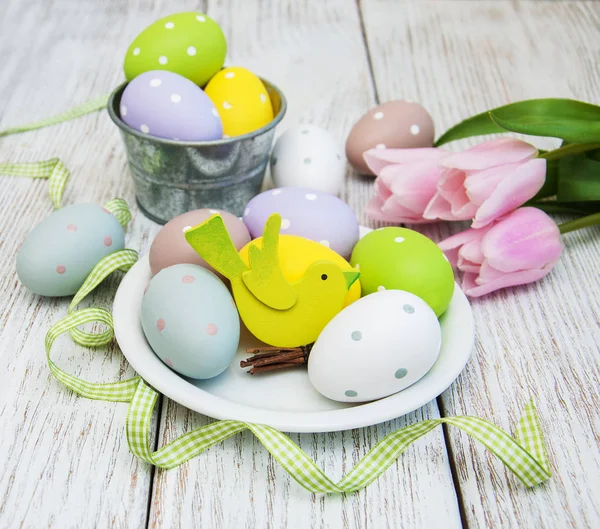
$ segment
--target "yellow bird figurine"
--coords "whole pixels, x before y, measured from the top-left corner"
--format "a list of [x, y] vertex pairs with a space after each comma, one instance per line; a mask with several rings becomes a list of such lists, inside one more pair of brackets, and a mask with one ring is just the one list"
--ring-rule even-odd
[[194, 228], [186, 230], [185, 237], [188, 243], [216, 270], [230, 280], [234, 297], [241, 317], [248, 330], [260, 340], [270, 345], [280, 347], [296, 347], [314, 342], [327, 323], [342, 309], [350, 286], [359, 278], [359, 272], [354, 269], [343, 271], [338, 264], [325, 260], [313, 262], [299, 281], [291, 283], [286, 280], [279, 264], [278, 246], [281, 217], [277, 214], [270, 215], [265, 226], [262, 249], [255, 246], [249, 247], [249, 267], [244, 263], [233, 244], [220, 215], [216, 214]]

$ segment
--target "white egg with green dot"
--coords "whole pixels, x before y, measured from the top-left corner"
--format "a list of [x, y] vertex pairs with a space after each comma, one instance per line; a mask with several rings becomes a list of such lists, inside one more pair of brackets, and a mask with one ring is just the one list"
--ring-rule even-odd
[[277, 141], [274, 146], [271, 158], [271, 172], [274, 183], [278, 187], [302, 187], [337, 195], [342, 190], [346, 171], [346, 163], [340, 154], [342, 147], [326, 129], [310, 124], [291, 126]]
[[434, 365], [439, 355], [441, 344], [441, 327], [433, 310], [420, 298], [408, 292], [397, 290], [381, 290], [364, 297], [345, 308], [332, 319], [320, 334], [311, 351], [308, 363], [309, 380], [318, 392], [333, 400], [345, 402], [364, 402], [383, 398], [403, 390], [421, 379]]

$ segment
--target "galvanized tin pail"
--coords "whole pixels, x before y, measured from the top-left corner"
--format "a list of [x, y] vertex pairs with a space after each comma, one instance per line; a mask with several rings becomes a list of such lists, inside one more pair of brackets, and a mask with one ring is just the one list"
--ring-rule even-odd
[[122, 93], [127, 83], [120, 85], [111, 95], [108, 102], [108, 111], [111, 118], [120, 129], [125, 144], [130, 170], [133, 176], [137, 201], [144, 214], [156, 222], [164, 223], [176, 216], [191, 210], [207, 207], [222, 209], [240, 216], [246, 203], [259, 192], [263, 181], [276, 126], [286, 113], [286, 99], [278, 88], [263, 79], [273, 104], [274, 119], [264, 127], [247, 134], [231, 138], [207, 142], [195, 142], [177, 141], [148, 136], [130, 127], [121, 120], [119, 110]]

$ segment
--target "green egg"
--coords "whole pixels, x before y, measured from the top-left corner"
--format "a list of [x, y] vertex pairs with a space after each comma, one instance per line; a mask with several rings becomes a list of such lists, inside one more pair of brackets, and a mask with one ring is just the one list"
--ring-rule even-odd
[[158, 20], [143, 30], [133, 41], [127, 51], [124, 63], [125, 77], [129, 81], [143, 72], [155, 70], [167, 70], [183, 76], [200, 86], [205, 85], [215, 73], [221, 69], [225, 60], [227, 48], [225, 37], [219, 25], [207, 15], [196, 12], [185, 12], [171, 15]]
[[404, 290], [420, 297], [432, 308], [439, 318], [447, 308], [452, 298], [454, 290], [454, 278], [452, 268], [440, 248], [430, 239], [415, 231], [398, 227], [387, 227], [370, 232], [357, 243], [352, 253], [351, 266], [360, 268], [360, 280], [363, 296], [385, 289]]

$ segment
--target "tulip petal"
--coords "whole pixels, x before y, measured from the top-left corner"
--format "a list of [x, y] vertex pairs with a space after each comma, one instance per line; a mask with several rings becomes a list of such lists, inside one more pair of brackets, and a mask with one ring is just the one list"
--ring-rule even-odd
[[457, 266], [457, 268], [463, 272], [468, 273], [479, 274], [481, 265], [472, 262], [468, 260], [463, 259], [459, 251]]
[[439, 193], [445, 198], [450, 201], [456, 192], [463, 188], [466, 174], [463, 171], [455, 169], [442, 169], [438, 179], [437, 188]]
[[464, 170], [479, 170], [503, 164], [519, 162], [536, 157], [538, 152], [536, 148], [530, 144], [521, 140], [510, 138], [499, 138], [501, 139], [490, 140], [459, 153], [450, 154], [439, 162], [445, 167], [450, 168], [458, 168]]
[[[396, 200], [396, 197], [392, 195], [390, 198], [385, 201], [381, 209], [384, 214], [388, 214], [396, 217], [411, 218], [416, 216], [411, 211]], [[418, 214], [417, 217], [421, 217]]]
[[464, 188], [457, 192], [451, 201], [451, 207], [452, 215], [454, 220], [469, 220], [474, 218], [478, 210], [478, 206], [470, 201]]
[[562, 252], [563, 246], [560, 239], [560, 233], [556, 224], [547, 214], [536, 208], [528, 207], [518, 209], [505, 217], [491, 227], [481, 242], [482, 251], [490, 266], [504, 273], [509, 273], [531, 269], [541, 269], [548, 265], [552, 265], [558, 261]]
[[402, 176], [406, 170], [407, 166], [405, 165], [390, 165], [383, 167], [379, 173], [378, 180], [390, 189], [396, 180]]
[[[388, 206], [384, 211], [383, 207], [387, 204], [387, 201], [384, 202], [378, 195], [368, 202], [364, 210], [367, 215], [374, 220], [396, 224], [406, 223], [413, 224], [427, 223], [432, 221], [425, 220], [419, 217], [415, 217], [408, 211], [404, 214], [399, 213], [397, 209], [392, 205]], [[390, 204], [393, 204], [393, 198], [387, 199], [391, 201]]]
[[453, 220], [450, 203], [438, 192], [431, 200], [428, 204], [423, 214], [423, 219], [435, 220], [439, 219], [446, 220]]
[[425, 161], [435, 161], [439, 160], [448, 154], [447, 150], [436, 148], [417, 148], [413, 149], [371, 149], [362, 154], [367, 165], [372, 172], [378, 175], [381, 170], [385, 167], [392, 164], [404, 164]]
[[[391, 185], [391, 189], [398, 202], [409, 209], [414, 213], [421, 216], [424, 210], [436, 192], [436, 186], [440, 173], [439, 169], [436, 162], [422, 162], [403, 166], [404, 170], [401, 175], [397, 177]], [[382, 179], [385, 172], [393, 166], [388, 166], [381, 171]]]
[[485, 228], [480, 230], [468, 229], [464, 231], [460, 232], [441, 241], [438, 245], [448, 258], [450, 262], [453, 266], [457, 266], [459, 257], [459, 251], [463, 245], [471, 244], [480, 244], [481, 241], [490, 228]]
[[382, 208], [385, 202], [379, 197], [375, 197], [367, 203], [364, 211], [366, 215], [375, 220], [392, 223], [399, 223], [403, 222], [403, 219], [399, 219], [392, 216], [382, 211]]
[[477, 285], [475, 281], [477, 277], [477, 273], [465, 272], [463, 276], [462, 281], [461, 288], [465, 294], [475, 288], [477, 288]]
[[490, 282], [477, 285], [469, 284], [467, 288], [464, 288], [465, 294], [471, 297], [479, 297], [487, 294], [493, 291], [512, 286], [515, 286], [530, 283], [539, 280], [551, 271], [552, 266], [542, 269], [536, 269], [524, 270], [502, 275], [495, 280]]
[[533, 197], [542, 187], [545, 181], [546, 169], [546, 160], [537, 158], [526, 162], [520, 165], [512, 174], [508, 175], [501, 181], [488, 199], [484, 201], [474, 217], [473, 228], [481, 228], [497, 218], [517, 208]]
[[392, 196], [392, 192], [380, 177], [377, 177], [374, 183], [374, 188], [377, 196], [381, 198], [382, 202], [388, 199]]
[[461, 248], [459, 254], [464, 260], [480, 265], [483, 264], [485, 258], [483, 253], [481, 249], [481, 239], [483, 236], [482, 234], [481, 237], [477, 239], [473, 239], [465, 243]]
[[506, 177], [514, 172], [522, 164], [507, 164], [478, 171], [467, 171], [464, 186], [468, 196], [472, 202], [478, 205], [482, 205], [494, 192], [497, 187]]

